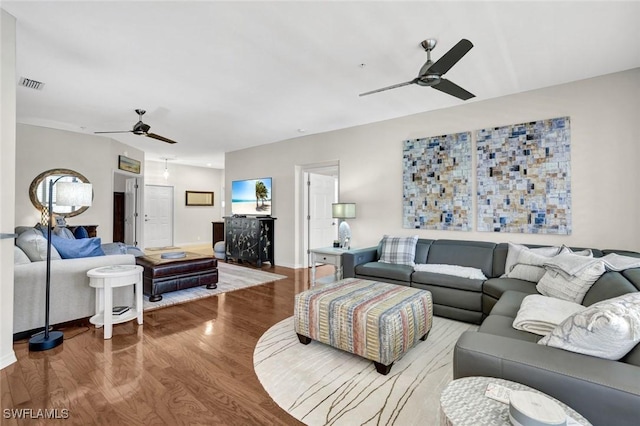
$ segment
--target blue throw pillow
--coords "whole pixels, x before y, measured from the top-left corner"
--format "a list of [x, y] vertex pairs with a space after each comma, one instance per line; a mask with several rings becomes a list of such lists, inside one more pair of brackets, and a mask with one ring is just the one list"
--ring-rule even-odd
[[105, 254], [101, 247], [101, 238], [97, 237], [96, 238], [70, 239], [60, 237], [54, 234], [51, 238], [52, 245], [56, 248], [62, 259], [87, 257], [104, 256]]
[[74, 230], [74, 235], [76, 239], [82, 239], [89, 238], [89, 236], [87, 231], [84, 227], [80, 226]]

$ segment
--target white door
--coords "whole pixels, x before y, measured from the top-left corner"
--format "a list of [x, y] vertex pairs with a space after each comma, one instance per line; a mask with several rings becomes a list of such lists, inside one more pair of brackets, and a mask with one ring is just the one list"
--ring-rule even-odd
[[308, 173], [309, 203], [309, 212], [308, 216], [309, 226], [309, 249], [324, 247], [331, 247], [338, 234], [337, 227], [337, 220], [332, 218], [332, 203], [336, 202], [336, 178], [332, 176], [323, 175], [312, 173]]
[[124, 208], [125, 212], [125, 217], [124, 221], [125, 225], [125, 244], [130, 245], [137, 246], [138, 242], [137, 231], [137, 220], [138, 212], [137, 205], [138, 193], [137, 195], [138, 187], [138, 178], [126, 178], [125, 193], [125, 204]]
[[145, 203], [145, 222], [144, 231], [146, 248], [151, 248], [168, 247], [173, 245], [173, 187], [167, 186], [149, 185], [145, 185], [144, 195]]

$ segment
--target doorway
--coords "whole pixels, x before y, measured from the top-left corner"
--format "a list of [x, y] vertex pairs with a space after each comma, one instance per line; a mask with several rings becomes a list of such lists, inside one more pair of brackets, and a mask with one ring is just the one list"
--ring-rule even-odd
[[121, 242], [131, 246], [139, 246], [142, 242], [140, 216], [138, 212], [142, 210], [142, 189], [140, 184], [142, 177], [131, 177], [131, 174], [124, 172], [114, 171], [113, 182], [113, 242]]
[[338, 222], [332, 216], [332, 203], [338, 202], [339, 192], [339, 162], [334, 162], [308, 165], [301, 168], [302, 174], [301, 182], [304, 187], [303, 192], [303, 205], [302, 212], [303, 234], [302, 243], [304, 254], [302, 258], [304, 267], [309, 267], [309, 248], [331, 247], [338, 234]]
[[144, 197], [145, 203], [144, 227], [145, 243], [146, 248], [173, 247], [173, 220], [174, 188], [171, 186], [149, 185], [145, 185]]

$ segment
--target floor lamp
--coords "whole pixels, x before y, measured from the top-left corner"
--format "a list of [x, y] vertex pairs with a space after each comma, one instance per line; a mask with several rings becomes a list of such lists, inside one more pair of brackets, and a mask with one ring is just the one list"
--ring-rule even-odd
[[356, 207], [355, 203], [332, 203], [332, 218], [342, 219], [339, 226], [339, 232], [340, 248], [350, 249], [351, 234], [351, 230], [345, 219], [352, 219], [356, 217]]
[[[59, 346], [63, 341], [63, 333], [60, 331], [49, 331], [50, 290], [51, 284], [50, 274], [51, 270], [51, 249], [52, 223], [54, 219], [52, 202], [54, 185], [61, 179], [69, 176], [63, 175], [54, 180], [49, 181], [48, 194], [48, 210], [49, 214], [47, 230], [46, 284], [45, 307], [45, 327], [44, 332], [38, 333], [29, 340], [29, 351], [45, 351]], [[88, 183], [72, 182], [59, 182], [56, 188], [56, 206], [90, 206], [92, 201], [92, 185]]]

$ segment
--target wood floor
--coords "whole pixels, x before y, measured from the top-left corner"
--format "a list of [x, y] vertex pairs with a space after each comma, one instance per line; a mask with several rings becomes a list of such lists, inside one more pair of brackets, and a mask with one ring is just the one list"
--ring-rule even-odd
[[[101, 331], [88, 324], [70, 326], [64, 329], [65, 341], [60, 347], [44, 352], [28, 352], [27, 340], [15, 342], [14, 347], [18, 362], [0, 371], [1, 410], [0, 421], [1, 425], [50, 424], [55, 421], [39, 419], [14, 420], [6, 410], [25, 409], [18, 413], [33, 418], [47, 414], [65, 418], [64, 425], [143, 425], [296, 425], [301, 424], [276, 405], [260, 385], [253, 368], [253, 351], [260, 336], [274, 324], [292, 315], [294, 295], [308, 288], [309, 271], [267, 266], [264, 270], [286, 275], [288, 279], [145, 313], [142, 327], [132, 322], [115, 326], [112, 339], [105, 342]], [[332, 272], [325, 265], [321, 275]]]

